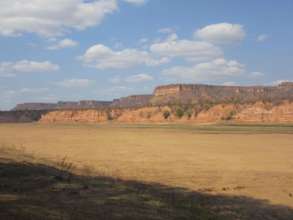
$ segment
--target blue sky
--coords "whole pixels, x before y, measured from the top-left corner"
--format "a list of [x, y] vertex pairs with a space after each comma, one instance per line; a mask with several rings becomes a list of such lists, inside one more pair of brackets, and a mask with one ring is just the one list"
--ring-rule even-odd
[[16, 103], [29, 102], [55, 102], [59, 100], [77, 100], [86, 99], [107, 100], [131, 94], [151, 93], [154, 87], [161, 84], [176, 83], [202, 83], [232, 85], [251, 85], [258, 84], [271, 85], [284, 80], [292, 80], [293, 46], [292, 42], [293, 36], [293, 2], [289, 0], [278, 1], [274, 0], [167, 0], [36, 0], [2, 0], [0, 6], [0, 109], [11, 109]]

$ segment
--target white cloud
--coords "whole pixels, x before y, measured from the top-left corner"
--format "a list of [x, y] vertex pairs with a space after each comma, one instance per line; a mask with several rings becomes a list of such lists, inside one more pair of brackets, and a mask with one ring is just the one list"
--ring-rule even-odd
[[148, 52], [135, 49], [127, 49], [115, 51], [101, 44], [97, 44], [89, 48], [81, 58], [84, 63], [88, 65], [93, 66], [98, 69], [118, 69], [127, 68], [142, 64], [150, 66], [155, 66], [164, 63], [168, 62], [168, 59], [164, 58], [156, 59], [152, 57]]
[[59, 66], [56, 64], [54, 64], [49, 61], [37, 62], [39, 61], [22, 60], [21, 61], [11, 62], [1, 62], [0, 65], [0, 75], [13, 75], [19, 73], [30, 73], [41, 72], [39, 73], [46, 72], [50, 72], [59, 70]]
[[271, 83], [274, 85], [279, 85], [286, 82], [290, 82], [290, 80], [289, 80], [279, 79], [281, 80], [277, 80]]
[[75, 0], [31, 0], [29, 1], [25, 0], [0, 0], [0, 35], [9, 36], [17, 36], [26, 33], [36, 33], [43, 36], [56, 36], [61, 35], [71, 30], [80, 30], [100, 24], [105, 16], [117, 10], [117, 4], [116, 0], [99, 0], [95, 1]]
[[237, 42], [243, 40], [246, 34], [244, 29], [242, 25], [238, 24], [222, 23], [218, 23], [220, 24], [215, 24], [209, 25], [203, 28], [196, 31], [194, 35], [205, 41], [211, 42], [217, 44], [227, 44]]
[[180, 66], [176, 66], [172, 68], [163, 70], [162, 73], [163, 75], [171, 77], [178, 79], [187, 79], [197, 81], [208, 80], [219, 79], [227, 77], [232, 77], [240, 75], [245, 71], [245, 69], [244, 65], [236, 61], [232, 60], [226, 60], [221, 58], [208, 62], [200, 63], [196, 65], [190, 67]]
[[141, 5], [145, 4], [147, 0], [122, 0], [124, 1], [131, 4], [137, 5]]
[[182, 57], [189, 61], [201, 61], [213, 59], [222, 56], [222, 52], [221, 49], [208, 42], [200, 41], [184, 40], [180, 40], [176, 34], [170, 34], [166, 40], [161, 42], [155, 43], [150, 46], [150, 51], [161, 56], [172, 57]]
[[68, 79], [58, 82], [55, 83], [56, 85], [67, 88], [85, 88], [90, 86], [94, 84], [95, 82], [95, 81], [87, 79], [79, 79], [73, 78], [75, 79]]
[[153, 79], [153, 77], [151, 75], [142, 73], [143, 74], [138, 74], [127, 77], [125, 81], [131, 83], [139, 83], [148, 81], [152, 81]]
[[46, 49], [52, 50], [56, 50], [61, 49], [74, 47], [78, 45], [78, 42], [75, 41], [71, 39], [65, 38], [67, 39], [64, 39], [58, 42], [53, 45], [50, 46]]
[[258, 36], [257, 35], [257, 40], [258, 42], [262, 42], [266, 41], [269, 37], [270, 36], [266, 34], [262, 34]]

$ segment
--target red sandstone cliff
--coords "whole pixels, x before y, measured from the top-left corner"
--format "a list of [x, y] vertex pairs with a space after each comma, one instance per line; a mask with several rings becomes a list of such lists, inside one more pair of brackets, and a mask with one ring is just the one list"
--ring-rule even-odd
[[64, 110], [50, 112], [42, 115], [40, 122], [81, 122], [96, 123], [110, 121], [114, 121], [128, 123], [154, 123], [177, 122], [204, 123], [210, 123], [224, 121], [244, 122], [267, 123], [293, 123], [293, 102], [285, 101], [276, 105], [269, 103], [258, 102], [253, 104], [218, 104], [206, 109], [199, 109], [195, 107], [190, 107], [187, 109], [182, 109], [179, 107], [171, 107], [167, 106], [161, 107], [144, 107], [135, 109], [127, 108], [129, 109], [95, 110], [82, 110], [68, 111]]
[[[17, 109], [24, 109], [32, 107], [38, 110], [53, 106], [48, 113], [42, 114], [40, 121], [45, 122], [87, 122], [94, 123], [112, 121], [131, 123], [142, 122], [190, 122], [194, 123], [226, 121], [245, 122], [270, 122], [274, 123], [293, 122], [293, 82], [288, 82], [275, 86], [225, 86], [185, 84], [179, 84], [156, 87], [153, 95], [135, 95], [118, 99], [111, 102], [88, 101], [72, 102], [59, 102], [55, 104], [45, 104], [31, 103], [19, 105]], [[14, 117], [10, 114], [0, 114], [3, 120], [9, 116], [9, 120]], [[22, 115], [14, 118], [24, 118], [28, 115]], [[36, 121], [40, 118], [36, 116]]]

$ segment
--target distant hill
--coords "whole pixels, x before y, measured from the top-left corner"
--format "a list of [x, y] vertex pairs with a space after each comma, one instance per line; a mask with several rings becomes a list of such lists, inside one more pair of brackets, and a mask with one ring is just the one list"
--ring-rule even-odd
[[285, 100], [293, 100], [293, 82], [285, 82], [275, 86], [227, 86], [209, 85], [187, 84], [178, 84], [162, 86], [157, 87], [154, 92], [154, 97], [152, 98], [152, 102], [154, 105], [171, 104], [175, 104], [179, 103], [184, 104], [194, 104], [202, 102], [227, 103], [249, 103], [259, 101], [266, 101], [275, 102]]
[[112, 102], [106, 101], [85, 100], [84, 100], [76, 102], [71, 102], [61, 101], [57, 103], [28, 103], [18, 104], [15, 108], [11, 109], [15, 111], [34, 110], [49, 110], [68, 109], [93, 109], [98, 108], [105, 107], [109, 106]]
[[86, 100], [75, 102], [42, 103], [28, 103], [18, 104], [13, 110], [17, 111], [30, 110], [61, 110], [68, 109], [66, 110], [83, 109], [99, 109], [107, 107], [108, 108], [127, 108], [151, 106], [174, 105], [182, 104], [187, 105], [193, 105], [205, 103], [229, 103], [236, 104], [253, 103], [258, 101], [262, 101], [275, 103], [286, 100], [293, 101], [293, 82], [285, 82], [275, 86], [230, 86], [212, 85], [190, 84], [176, 84], [160, 86], [156, 87], [153, 94], [143, 95], [133, 95], [116, 99], [112, 101], [106, 101]]

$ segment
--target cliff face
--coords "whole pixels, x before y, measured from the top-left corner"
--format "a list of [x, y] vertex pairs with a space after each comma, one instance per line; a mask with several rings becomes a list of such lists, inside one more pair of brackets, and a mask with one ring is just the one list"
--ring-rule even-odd
[[33, 110], [46, 110], [65, 109], [85, 109], [100, 108], [109, 106], [112, 102], [105, 101], [85, 100], [81, 100], [83, 101], [73, 102], [67, 102], [61, 101], [57, 103], [27, 103], [19, 104], [12, 110], [16, 111]]
[[105, 111], [93, 110], [62, 110], [58, 111], [52, 111], [46, 114], [42, 115], [40, 121], [45, 122], [57, 122], [61, 123], [74, 122], [79, 122], [96, 123], [103, 122], [108, 120], [107, 114]]
[[43, 115], [40, 120], [42, 122], [83, 122], [96, 123], [110, 121], [114, 121], [128, 123], [154, 123], [177, 122], [204, 123], [210, 123], [224, 121], [244, 122], [267, 123], [293, 123], [293, 102], [285, 101], [276, 105], [270, 103], [259, 102], [252, 104], [217, 104], [207, 109], [203, 108], [199, 110], [197, 107], [190, 107], [187, 109], [166, 106], [160, 107], [144, 107], [135, 109], [131, 108], [126, 109], [98, 110], [54, 111]]
[[[15, 109], [26, 110], [21, 113], [4, 113], [0, 114], [0, 121], [32, 121], [39, 120], [43, 122], [83, 122], [96, 123], [110, 121], [114, 121], [130, 123], [141, 122], [192, 122], [196, 123], [205, 122], [231, 121], [240, 122], [293, 122], [293, 83], [288, 82], [275, 86], [252, 86], [248, 87], [234, 86], [189, 85], [182, 84], [162, 86], [156, 88], [153, 95], [135, 95], [114, 100], [113, 102], [86, 101], [74, 102], [59, 102], [55, 104], [49, 104], [31, 103], [18, 105]], [[28, 111], [27, 109], [43, 110], [44, 109], [49, 110], [49, 112]]]
[[259, 102], [252, 105], [247, 106], [240, 111], [236, 116], [235, 114], [235, 121], [244, 122], [255, 122], [280, 123], [293, 122], [293, 103], [291, 102], [283, 102], [282, 104], [274, 106], [270, 104], [265, 104], [261, 102]]
[[151, 106], [173, 105], [182, 104], [187, 105], [207, 102], [212, 103], [229, 103], [234, 104], [236, 103], [241, 104], [261, 101], [268, 102], [278, 102], [286, 100], [293, 101], [293, 82], [286, 82], [276, 86], [223, 86], [209, 85], [187, 84], [180, 84], [160, 86], [155, 89], [153, 95], [134, 95], [112, 100], [114, 101], [103, 101], [87, 100], [76, 102], [41, 103], [26, 103], [17, 105], [13, 110], [46, 110], [69, 109], [100, 109], [108, 107], [113, 108], [127, 108]]
[[244, 103], [262, 101], [274, 101], [289, 100], [293, 100], [293, 83], [289, 82], [281, 84], [277, 86], [246, 86], [248, 87], [240, 86], [225, 86], [203, 85], [196, 85], [192, 84], [188, 85], [180, 84], [161, 86], [157, 87], [154, 92], [154, 97], [151, 101], [155, 104], [163, 103], [164, 104], [180, 103], [185, 104], [204, 102], [206, 101], [219, 103], [223, 102], [238, 103]]

